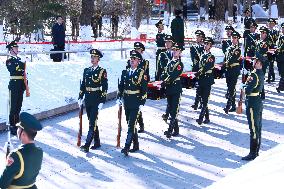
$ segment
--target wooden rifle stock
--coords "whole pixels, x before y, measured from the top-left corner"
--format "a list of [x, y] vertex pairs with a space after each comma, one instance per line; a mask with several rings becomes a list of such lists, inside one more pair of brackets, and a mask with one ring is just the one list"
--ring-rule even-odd
[[24, 72], [24, 82], [26, 90], [26, 97], [29, 97], [30, 96], [30, 92], [27, 79], [26, 70], [26, 63], [25, 61]]
[[79, 127], [77, 139], [77, 146], [80, 147], [81, 146], [81, 142], [82, 130], [82, 121], [83, 109], [83, 105], [84, 104], [80, 105], [79, 114]]
[[119, 149], [120, 145], [121, 132], [122, 126], [121, 127], [122, 112], [122, 106], [120, 103], [118, 111], [118, 127], [117, 142], [117, 146]]

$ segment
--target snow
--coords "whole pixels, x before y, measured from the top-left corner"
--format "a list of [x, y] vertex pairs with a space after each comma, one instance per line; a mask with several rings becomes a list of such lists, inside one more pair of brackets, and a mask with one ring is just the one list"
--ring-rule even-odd
[[271, 18], [275, 18], [278, 19], [278, 11], [277, 4], [272, 4], [271, 7]]
[[270, 16], [264, 11], [263, 7], [260, 6], [262, 5], [256, 4], [254, 5], [252, 5], [253, 13], [253, 17], [260, 18], [267, 18]]
[[[233, 113], [227, 115], [222, 111], [225, 104], [225, 79], [219, 79], [213, 86], [209, 103], [211, 124], [199, 126], [195, 121], [198, 117], [200, 110], [196, 111], [191, 109], [195, 95], [195, 89], [184, 89], [179, 113], [180, 137], [173, 137], [170, 141], [162, 134], [167, 128], [167, 124], [161, 120], [161, 116], [166, 108], [166, 100], [155, 101], [147, 100], [143, 113], [146, 133], [139, 134], [140, 151], [125, 158], [116, 147], [117, 123], [117, 107], [114, 101], [107, 102], [99, 114], [98, 124], [102, 146], [99, 150], [91, 151], [87, 154], [80, 151], [76, 146], [78, 126], [78, 111], [61, 116], [42, 121], [44, 128], [37, 136], [37, 144], [44, 150], [44, 158], [42, 168], [37, 179], [37, 186], [42, 189], [49, 188], [55, 189], [60, 188], [80, 189], [97, 188], [137, 188], [150, 189], [154, 188], [171, 189], [195, 189], [204, 188], [232, 173], [247, 163], [239, 159], [249, 152], [249, 131], [245, 114], [240, 115]], [[266, 157], [266, 151], [284, 142], [283, 119], [284, 106], [283, 95], [275, 92], [275, 84], [266, 86], [267, 98], [264, 102], [262, 144], [259, 157]], [[123, 148], [126, 137], [127, 127], [124, 114], [122, 120], [122, 132], [121, 145]], [[83, 145], [87, 134], [88, 124], [86, 114], [83, 114]], [[0, 134], [0, 143], [4, 144], [6, 140], [6, 134]], [[273, 166], [281, 168], [281, 161], [271, 162]], [[284, 174], [280, 171], [274, 170], [275, 177]], [[15, 147], [18, 143], [16, 138], [11, 138]], [[4, 159], [4, 152], [0, 149], [0, 159]], [[252, 172], [257, 175], [261, 173], [259, 168]], [[238, 176], [239, 180], [247, 178]], [[265, 161], [259, 161], [263, 164], [270, 160]], [[4, 167], [3, 160], [0, 166]], [[284, 155], [280, 154], [282, 159]]]

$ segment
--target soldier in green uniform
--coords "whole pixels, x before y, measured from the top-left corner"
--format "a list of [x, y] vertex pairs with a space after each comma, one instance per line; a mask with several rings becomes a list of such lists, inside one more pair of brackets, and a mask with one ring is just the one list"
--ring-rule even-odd
[[224, 109], [225, 113], [228, 114], [228, 112], [235, 112], [236, 110], [236, 105], [235, 101], [236, 93], [236, 86], [238, 78], [240, 74], [240, 66], [241, 50], [239, 46], [239, 40], [241, 37], [239, 33], [235, 31], [232, 34], [232, 44], [227, 50], [225, 57], [226, 81], [228, 89], [228, 98], [226, 106]]
[[179, 135], [179, 129], [177, 117], [179, 110], [180, 101], [181, 97], [182, 89], [180, 77], [181, 73], [183, 72], [184, 66], [180, 58], [182, 47], [177, 44], [176, 43], [173, 49], [174, 51], [173, 58], [168, 64], [162, 75], [162, 81], [163, 81], [162, 85], [165, 87], [167, 100], [167, 110], [169, 113], [170, 117], [170, 121], [169, 125], [168, 130], [164, 132], [167, 138], [171, 138], [171, 136], [175, 136]]
[[[142, 107], [145, 104], [147, 96], [147, 75], [145, 75], [144, 70], [138, 67], [140, 61], [142, 61], [142, 57], [141, 54], [134, 50], [130, 52], [131, 62], [131, 68], [122, 71], [121, 79], [118, 88], [118, 98], [117, 103], [122, 104], [122, 99], [123, 97], [126, 119], [128, 126], [128, 131], [126, 140], [125, 145], [121, 152], [128, 156], [128, 152], [134, 152], [139, 150], [139, 146], [137, 129], [135, 128], [136, 122]], [[133, 140], [133, 149], [130, 150], [130, 147]]]
[[[206, 37], [204, 41], [205, 47], [205, 51], [201, 58], [200, 63], [200, 67], [199, 71], [195, 74], [198, 79], [199, 86], [201, 98], [202, 108], [199, 117], [196, 121], [200, 126], [203, 122], [204, 123], [206, 124], [210, 122], [209, 117], [208, 101], [211, 89], [211, 87], [214, 83], [214, 76], [213, 72], [215, 60], [215, 56], [211, 54], [210, 49], [211, 49], [214, 42], [212, 38], [208, 37]], [[205, 116], [205, 120], [203, 121], [204, 116]]]
[[[250, 33], [250, 29], [251, 23], [255, 22], [255, 21], [251, 16], [251, 12], [249, 7], [248, 9], [246, 9], [244, 13], [245, 13], [244, 25], [244, 29], [243, 38], [246, 39], [247, 39], [247, 35]], [[246, 44], [246, 40], [244, 40], [244, 44], [245, 48], [247, 46]]]
[[34, 142], [34, 139], [37, 134], [37, 132], [41, 130], [42, 126], [38, 120], [37, 120], [31, 115], [25, 112], [22, 112], [19, 117], [21, 123], [17, 124], [18, 128], [17, 133], [18, 137], [22, 144], [21, 146], [13, 151], [7, 156], [6, 167], [0, 177], [0, 188], [3, 189], [23, 188], [28, 189], [35, 189], [37, 188], [35, 184], [37, 175], [38, 175], [41, 168], [43, 156], [43, 152], [41, 148], [37, 147]]
[[[264, 26], [263, 26], [259, 29], [261, 33], [261, 37], [260, 39], [257, 43], [256, 50], [256, 56], [261, 58], [262, 62], [262, 68], [264, 75], [265, 75], [267, 68], [269, 64], [269, 62], [267, 56], [267, 52], [269, 48], [270, 44], [270, 42], [267, 37], [269, 32], [267, 28]], [[261, 98], [264, 99], [265, 99], [265, 97], [264, 84], [263, 87], [261, 94]]]
[[260, 95], [260, 93], [263, 87], [264, 83], [264, 76], [262, 68], [262, 61], [267, 61], [260, 58], [259, 58], [255, 60], [255, 64], [254, 67], [255, 69], [247, 79], [247, 83], [243, 86], [245, 89], [246, 99], [245, 104], [246, 102], [246, 113], [250, 131], [250, 151], [248, 155], [242, 158], [242, 160], [246, 160], [247, 161], [255, 159], [258, 155], [260, 147], [261, 142], [261, 138], [262, 118], [263, 104]]
[[280, 77], [279, 85], [276, 89], [279, 94], [281, 92], [279, 91], [284, 91], [284, 23], [282, 23], [281, 26], [282, 30], [282, 34], [280, 36], [278, 41], [276, 53], [276, 57], [277, 65]]
[[[144, 73], [147, 77], [147, 81], [148, 83], [150, 79], [149, 70], [149, 61], [144, 59], [142, 55], [145, 50], [145, 46], [140, 42], [135, 42], [134, 44], [134, 48], [137, 52], [141, 54], [142, 59], [139, 63], [138, 68], [140, 68], [144, 70]], [[138, 133], [143, 133], [144, 131], [144, 125], [142, 113], [143, 112], [139, 111], [139, 115], [137, 121], [139, 125], [139, 128]], [[131, 67], [131, 62], [129, 59], [127, 63], [126, 69], [130, 69]]]
[[[8, 49], [10, 53], [10, 55], [6, 62], [6, 66], [8, 70], [10, 73], [10, 79], [8, 87], [9, 91], [10, 109], [9, 117], [10, 129], [12, 135], [16, 135], [17, 134], [17, 130], [16, 125], [19, 121], [19, 116], [21, 109], [23, 100], [23, 96], [24, 92], [26, 89], [24, 78], [26, 66], [26, 62], [24, 62], [17, 56], [18, 54], [18, 47], [17, 42], [13, 41], [5, 47], [9, 48]], [[29, 96], [29, 91], [26, 91], [26, 96]]]
[[[159, 75], [159, 80], [162, 80], [162, 76], [161, 76], [166, 68], [168, 64], [169, 63], [170, 63], [173, 57], [173, 50], [172, 48], [174, 44], [173, 37], [170, 35], [168, 35], [165, 37], [166, 51], [161, 53], [158, 59], [159, 68], [160, 70]], [[167, 106], [166, 113], [162, 115], [163, 120], [167, 122], [169, 115], [169, 106], [168, 108]]]
[[154, 25], [158, 28], [158, 32], [156, 36], [157, 51], [156, 52], [156, 67], [155, 80], [158, 81], [160, 76], [159, 74], [161, 74], [160, 72], [158, 60], [160, 53], [165, 51], [166, 50], [165, 45], [165, 39], [166, 35], [167, 34], [163, 33], [164, 27], [162, 20], [161, 20]]
[[84, 69], [83, 78], [80, 88], [79, 98], [79, 105], [81, 104], [84, 96], [85, 96], [85, 102], [86, 110], [89, 122], [89, 130], [87, 136], [86, 141], [84, 145], [80, 147], [83, 152], [89, 152], [89, 148], [93, 139], [94, 139], [94, 144], [90, 149], [96, 149], [101, 146], [100, 141], [98, 125], [97, 126], [98, 113], [101, 108], [106, 101], [106, 97], [108, 88], [108, 83], [107, 74], [106, 70], [98, 65], [100, 60], [103, 56], [101, 52], [95, 49], [90, 50], [92, 66]]
[[[274, 29], [276, 24], [277, 24], [276, 20], [272, 18], [270, 18], [268, 19], [268, 23], [269, 29], [268, 27], [269, 32], [268, 34], [268, 38], [270, 41], [270, 49], [275, 49], [277, 46], [277, 41], [279, 36], [279, 32], [275, 29]], [[274, 64], [275, 58], [274, 54], [272, 54], [268, 53], [269, 67], [268, 75], [268, 79], [265, 81], [269, 83], [275, 81]]]
[[222, 50], [224, 54], [225, 55], [227, 51], [228, 48], [232, 45], [232, 41], [231, 36], [232, 38], [232, 33], [234, 30], [235, 29], [231, 26], [229, 25], [225, 27], [226, 32], [227, 36], [228, 39], [222, 41]]
[[[196, 37], [196, 44], [191, 46], [190, 48], [190, 52], [192, 63], [193, 61], [192, 70], [193, 72], [197, 72], [199, 70], [200, 66], [199, 64], [200, 60], [201, 57], [204, 52], [204, 46], [203, 42], [205, 37], [205, 33], [201, 30], [197, 30], [195, 33]], [[191, 107], [195, 110], [197, 110], [198, 106], [199, 103], [201, 99], [198, 84], [198, 82], [197, 81], [195, 85], [196, 89], [196, 95], [194, 104]]]
[[260, 39], [260, 35], [259, 34], [255, 32], [258, 26], [255, 22], [252, 22], [250, 28], [250, 32], [251, 33], [247, 34], [245, 50], [244, 56], [253, 57], [255, 57], [256, 44], [259, 39]]
[[184, 22], [182, 18], [181, 19], [182, 11], [180, 10], [175, 10], [175, 12], [176, 18], [173, 19], [171, 23], [171, 32], [173, 39], [173, 41], [179, 45], [182, 49], [183, 51], [184, 49], [184, 37], [185, 39], [184, 30]]

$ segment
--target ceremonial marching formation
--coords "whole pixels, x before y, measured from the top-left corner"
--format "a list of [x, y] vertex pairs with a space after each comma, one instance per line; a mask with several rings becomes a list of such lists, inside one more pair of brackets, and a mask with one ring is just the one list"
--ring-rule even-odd
[[[155, 81], [151, 81], [149, 70], [149, 61], [142, 57], [146, 47], [140, 42], [135, 42], [133, 48], [130, 52], [130, 57], [125, 64], [125, 68], [119, 77], [116, 101], [117, 105], [123, 106], [127, 125], [127, 135], [121, 153], [127, 156], [131, 153], [139, 151], [139, 135], [145, 132], [145, 128], [142, 111], [147, 99], [152, 95], [151, 99], [158, 100], [165, 97], [167, 105], [160, 119], [168, 124], [168, 128], [163, 132], [167, 139], [180, 136], [179, 121], [178, 117], [183, 88], [195, 88], [195, 99], [191, 107], [195, 110], [201, 109], [197, 120], [197, 125], [210, 124], [210, 94], [215, 79], [219, 79], [216, 74], [225, 78], [227, 87], [225, 96], [226, 104], [223, 108], [225, 114], [242, 113], [242, 100], [245, 98], [246, 114], [250, 132], [250, 151], [242, 160], [253, 160], [258, 156], [261, 143], [261, 137], [263, 102], [265, 98], [265, 86], [273, 82], [277, 79], [274, 69], [274, 62], [276, 62], [280, 78], [278, 86], [275, 90], [279, 93], [284, 90], [284, 23], [281, 24], [281, 31], [274, 29], [277, 24], [276, 20], [271, 18], [266, 21], [269, 27], [261, 26], [257, 34], [258, 25], [255, 20], [251, 18], [250, 10], [245, 10], [246, 16], [244, 21], [243, 48], [240, 43], [242, 35], [229, 25], [225, 27], [227, 38], [221, 41], [222, 51], [225, 57], [220, 70], [216, 69], [216, 58], [211, 50], [215, 43], [214, 39], [205, 35], [204, 31], [200, 30], [195, 31], [196, 40], [190, 46], [191, 70], [184, 69], [186, 62], [182, 61], [182, 52], [186, 50], [184, 43], [184, 30], [179, 29], [180, 17], [181, 12], [176, 12], [176, 23], [171, 27], [172, 35], [163, 33], [164, 27], [162, 19], [155, 24], [157, 28], [156, 42]], [[34, 145], [34, 139], [38, 131], [42, 130], [42, 125], [31, 115], [25, 112], [20, 113], [25, 91], [27, 98], [30, 94], [26, 73], [26, 63], [19, 58], [17, 41], [12, 41], [7, 47], [11, 56], [6, 60], [6, 66], [10, 74], [9, 88], [9, 130], [12, 135], [17, 135], [23, 145], [7, 155], [7, 163], [6, 168], [0, 178], [0, 188], [36, 188], [35, 181], [41, 167], [43, 151]], [[85, 144], [81, 145], [82, 127], [78, 137], [80, 150], [86, 153], [90, 150], [96, 150], [101, 147], [98, 121], [101, 109], [106, 101], [108, 89], [108, 72], [98, 64], [103, 57], [103, 53], [97, 49], [90, 49], [90, 60], [91, 66], [84, 69], [79, 91], [78, 102], [80, 107], [85, 107], [88, 119], [88, 131]], [[185, 71], [190, 71], [189, 75], [185, 77], [192, 86], [184, 86], [181, 76]], [[241, 92], [239, 100], [236, 95], [239, 88]], [[265, 79], [266, 71], [268, 73], [266, 83]], [[239, 80], [240, 87], [236, 86]], [[155, 86], [150, 84], [156, 82]], [[120, 142], [120, 132], [118, 136]]]

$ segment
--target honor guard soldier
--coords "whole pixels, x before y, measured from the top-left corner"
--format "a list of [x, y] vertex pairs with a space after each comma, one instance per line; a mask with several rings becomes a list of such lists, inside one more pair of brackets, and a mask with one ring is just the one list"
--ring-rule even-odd
[[225, 113], [228, 114], [228, 112], [235, 112], [236, 110], [236, 105], [235, 101], [236, 95], [236, 86], [238, 78], [240, 74], [240, 66], [241, 50], [239, 46], [239, 40], [241, 37], [239, 33], [235, 31], [232, 34], [232, 44], [227, 50], [225, 57], [226, 81], [228, 89], [228, 98], [226, 106], [224, 109]]
[[158, 29], [158, 32], [156, 36], [157, 51], [156, 52], [156, 71], [155, 80], [158, 81], [160, 76], [159, 74], [158, 76], [159, 67], [158, 60], [160, 53], [165, 51], [166, 50], [165, 45], [165, 39], [166, 35], [167, 34], [163, 33], [164, 27], [163, 21], [161, 19], [160, 21], [155, 24], [155, 25]]
[[[199, 71], [195, 74], [198, 79], [199, 87], [201, 98], [202, 108], [199, 117], [200, 118], [195, 121], [200, 125], [204, 122], [206, 124], [210, 122], [209, 117], [208, 101], [211, 89], [211, 87], [214, 83], [214, 76], [213, 71], [214, 67], [215, 59], [214, 55], [211, 54], [210, 49], [211, 49], [214, 42], [212, 38], [208, 37], [206, 37], [204, 41], [205, 47], [205, 51], [201, 58], [200, 63], [200, 67]], [[203, 121], [204, 116], [205, 116], [205, 120]]]
[[169, 112], [170, 118], [170, 123], [167, 131], [164, 132], [167, 138], [171, 138], [171, 136], [175, 136], [179, 135], [179, 129], [177, 117], [179, 110], [180, 102], [182, 91], [182, 87], [180, 77], [181, 73], [183, 72], [184, 66], [180, 58], [182, 50], [182, 47], [177, 44], [175, 44], [173, 48], [173, 58], [168, 64], [162, 75], [162, 79], [163, 83], [162, 84], [165, 88], [166, 95], [167, 99], [167, 112]]
[[6, 62], [6, 66], [8, 70], [10, 73], [10, 79], [8, 87], [9, 91], [10, 110], [9, 115], [10, 130], [12, 135], [16, 135], [16, 129], [17, 131], [16, 125], [19, 121], [19, 116], [21, 109], [23, 100], [23, 96], [25, 89], [27, 98], [30, 95], [29, 92], [27, 84], [26, 75], [26, 62], [24, 62], [17, 56], [19, 52], [17, 42], [13, 41], [5, 47], [9, 49], [10, 55], [9, 59]]
[[244, 39], [246, 39], [248, 34], [250, 33], [250, 29], [251, 23], [255, 22], [255, 21], [251, 16], [251, 12], [249, 7], [248, 9], [246, 9], [244, 13], [245, 13], [244, 26], [244, 31], [243, 36], [244, 40], [244, 44], [245, 48], [247, 46], [246, 44], [246, 40]]
[[264, 83], [264, 75], [262, 69], [262, 59], [257, 59], [256, 58], [254, 67], [255, 69], [247, 79], [245, 86], [241, 86], [245, 88], [246, 99], [245, 104], [246, 102], [246, 113], [249, 126], [250, 134], [250, 151], [248, 155], [242, 158], [242, 160], [246, 160], [247, 161], [255, 159], [258, 156], [261, 142], [262, 117], [263, 105], [260, 95], [260, 93], [262, 90]]
[[[143, 69], [144, 73], [147, 77], [147, 81], [148, 83], [150, 79], [149, 70], [149, 61], [144, 59], [142, 55], [145, 50], [145, 46], [140, 42], [135, 42], [134, 45], [134, 49], [141, 55], [142, 59], [139, 63], [138, 68], [139, 68]], [[139, 113], [139, 115], [137, 121], [139, 125], [139, 128], [138, 133], [140, 133], [144, 132], [144, 124], [141, 110]], [[130, 69], [131, 67], [131, 62], [132, 61], [128, 60], [128, 64], [126, 68], [126, 69]]]
[[91, 144], [92, 140], [94, 140], [94, 144], [90, 149], [96, 149], [101, 146], [100, 141], [98, 125], [97, 126], [98, 113], [102, 108], [104, 103], [106, 102], [106, 98], [108, 87], [108, 83], [107, 74], [106, 70], [98, 65], [100, 60], [103, 56], [101, 52], [95, 49], [90, 50], [91, 58], [91, 62], [92, 66], [84, 69], [83, 78], [80, 88], [79, 99], [79, 105], [81, 105], [83, 100], [82, 100], [85, 95], [85, 102], [86, 110], [89, 122], [89, 130], [87, 136], [86, 141], [84, 145], [80, 147], [83, 152], [89, 152], [89, 148]]
[[[267, 56], [267, 54], [270, 44], [270, 40], [269, 42], [267, 35], [268, 37], [268, 29], [264, 26], [263, 26], [259, 29], [261, 33], [261, 39], [258, 41], [256, 49], [256, 57], [260, 57], [262, 61], [262, 66], [263, 74], [265, 75], [267, 68], [269, 64]], [[261, 98], [264, 99], [265, 99], [265, 96], [264, 85], [261, 94]]]
[[279, 91], [284, 91], [284, 23], [281, 24], [282, 32], [282, 33], [279, 38], [277, 46], [276, 55], [277, 66], [279, 71], [280, 78], [279, 85], [276, 89], [279, 94], [281, 92]]
[[43, 156], [43, 152], [41, 148], [37, 147], [34, 142], [34, 139], [37, 134], [37, 132], [41, 130], [42, 126], [38, 120], [34, 117], [26, 112], [22, 112], [19, 117], [20, 123], [17, 124], [18, 128], [17, 133], [18, 137], [22, 144], [19, 148], [14, 150], [7, 156], [6, 167], [0, 177], [0, 188], [3, 189], [23, 188], [28, 189], [35, 189], [37, 188], [35, 184], [37, 177], [41, 168]]
[[[268, 39], [270, 42], [270, 49], [276, 49], [277, 45], [277, 41], [279, 36], [279, 32], [275, 29], [274, 29], [276, 24], [277, 24], [276, 20], [272, 18], [269, 18], [268, 21], [268, 27], [269, 32], [268, 35]], [[274, 54], [268, 53], [269, 68], [268, 75], [268, 79], [265, 81], [269, 83], [275, 81], [274, 64], [275, 58]]]
[[255, 22], [252, 22], [250, 26], [250, 32], [247, 36], [246, 41], [245, 51], [244, 56], [247, 57], [245, 56], [251, 57], [255, 57], [255, 53], [257, 41], [260, 39], [260, 35], [259, 34], [255, 32], [258, 26]]
[[229, 25], [230, 26], [226, 26], [225, 28], [227, 36], [228, 39], [222, 41], [222, 50], [224, 54], [225, 54], [228, 48], [232, 45], [232, 41], [231, 36], [232, 38], [232, 33], [234, 30], [234, 28], [233, 27]]
[[[200, 62], [201, 57], [204, 52], [204, 45], [203, 43], [205, 36], [204, 32], [200, 30], [198, 30], [195, 32], [196, 38], [196, 44], [191, 46], [190, 49], [191, 59], [193, 64], [192, 66], [192, 70], [193, 72], [197, 72], [199, 70], [200, 66], [199, 62]], [[197, 110], [198, 105], [200, 101], [200, 95], [198, 86], [198, 82], [197, 81], [195, 86], [196, 88], [196, 95], [194, 104], [190, 107], [194, 108], [194, 110]]]
[[[138, 115], [144, 105], [146, 101], [147, 95], [147, 75], [144, 74], [144, 70], [138, 67], [140, 61], [142, 61], [142, 57], [141, 54], [134, 50], [130, 52], [131, 64], [131, 68], [122, 71], [121, 79], [118, 87], [118, 98], [117, 103], [122, 104], [122, 99], [123, 99], [126, 118], [128, 125], [128, 129], [127, 136], [124, 148], [122, 149], [121, 153], [124, 153], [127, 157], [129, 152], [134, 152], [139, 150], [139, 146], [137, 129], [135, 127]], [[133, 140], [133, 149], [130, 150], [130, 147]]]
[[171, 35], [166, 35], [165, 39], [165, 43], [166, 49], [165, 51], [161, 52], [158, 58], [157, 65], [158, 63], [158, 69], [156, 75], [156, 80], [159, 81], [161, 80], [161, 75], [164, 70], [169, 62], [170, 62], [173, 56], [172, 48], [174, 43], [173, 38]]

